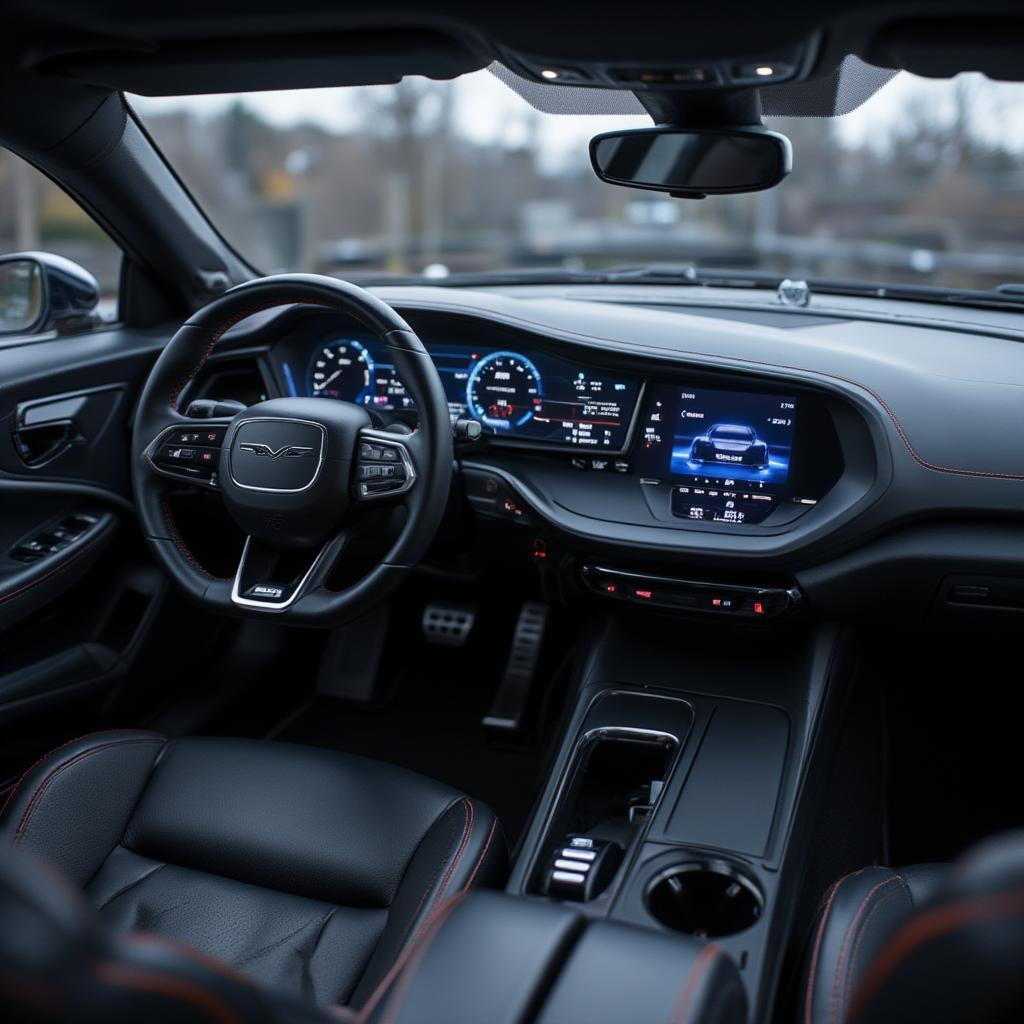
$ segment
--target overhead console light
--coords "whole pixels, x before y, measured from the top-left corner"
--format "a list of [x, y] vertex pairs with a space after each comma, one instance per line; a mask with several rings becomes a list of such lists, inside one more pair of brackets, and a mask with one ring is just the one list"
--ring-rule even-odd
[[695, 66], [680, 68], [642, 69], [616, 69], [611, 72], [612, 77], [619, 83], [645, 87], [679, 87], [718, 84], [720, 79], [714, 67], [704, 66]]
[[555, 55], [543, 57], [510, 52], [503, 58], [508, 67], [535, 82], [560, 85], [573, 84], [603, 88], [614, 87], [633, 91], [707, 89], [748, 85], [773, 85], [804, 80], [810, 72], [819, 49], [818, 37], [812, 36], [798, 44], [737, 59], [702, 58], [698, 53], [696, 59], [678, 63], [672, 59], [654, 60], [650, 63], [618, 62], [585, 62], [571, 67], [561, 64]]

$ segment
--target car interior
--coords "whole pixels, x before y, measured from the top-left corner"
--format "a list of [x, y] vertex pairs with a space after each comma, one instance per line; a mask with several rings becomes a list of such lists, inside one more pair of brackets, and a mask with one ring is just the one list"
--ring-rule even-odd
[[1008, 1024], [1024, 1017], [1024, 835], [1019, 721], [1012, 709], [1024, 607], [1024, 347], [1024, 11], [1010, 0], [845, 0], [572, 6], [392, 3], [4, 0], [0, 53], [0, 684], [0, 1014], [8, 1021], [429, 1024], [881, 1024]]

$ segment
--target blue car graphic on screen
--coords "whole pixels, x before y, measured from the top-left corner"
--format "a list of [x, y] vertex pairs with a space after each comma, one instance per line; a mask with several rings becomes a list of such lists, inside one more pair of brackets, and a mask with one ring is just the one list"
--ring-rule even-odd
[[769, 463], [768, 445], [760, 439], [750, 426], [726, 423], [718, 423], [711, 427], [706, 434], [694, 438], [689, 455], [690, 462], [726, 466], [733, 465], [756, 469], [766, 468]]

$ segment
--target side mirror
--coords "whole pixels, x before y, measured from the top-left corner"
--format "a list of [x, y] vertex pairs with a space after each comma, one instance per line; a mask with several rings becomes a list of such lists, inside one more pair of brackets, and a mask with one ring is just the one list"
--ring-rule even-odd
[[0, 336], [37, 334], [54, 330], [61, 332], [90, 326], [95, 320], [93, 312], [100, 298], [100, 288], [95, 278], [78, 264], [54, 254], [35, 252], [23, 252], [0, 257]]
[[680, 128], [666, 127], [604, 133], [593, 138], [590, 144], [591, 161], [597, 176], [607, 182], [628, 187], [666, 192], [682, 198], [703, 198], [708, 195], [753, 192], [773, 187], [782, 181], [792, 168], [792, 148], [784, 135], [755, 128]]

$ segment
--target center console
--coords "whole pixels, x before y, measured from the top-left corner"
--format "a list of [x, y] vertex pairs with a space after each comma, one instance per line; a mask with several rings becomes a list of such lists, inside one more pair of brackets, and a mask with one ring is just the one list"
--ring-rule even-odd
[[624, 1021], [672, 1021], [678, 1024], [746, 1024], [770, 1019], [810, 844], [810, 829], [842, 709], [848, 664], [845, 633], [829, 625], [765, 632], [738, 631], [719, 635], [680, 623], [668, 634], [659, 624], [611, 617], [595, 622], [562, 746], [526, 834], [505, 893], [474, 891], [450, 902], [420, 934], [393, 989], [363, 1009], [362, 1020], [419, 1023], [423, 1006], [431, 1007], [431, 1019], [455, 1024], [586, 1021], [590, 1024], [620, 1024]]
[[597, 626], [564, 742], [506, 890], [527, 901], [568, 904], [587, 918], [625, 923], [723, 950], [738, 970], [749, 1002], [751, 1020], [765, 1020], [772, 1004], [809, 843], [808, 830], [816, 810], [815, 798], [846, 681], [845, 633], [828, 625], [769, 632], [721, 632], [677, 624], [667, 633], [663, 623], [612, 616]]

